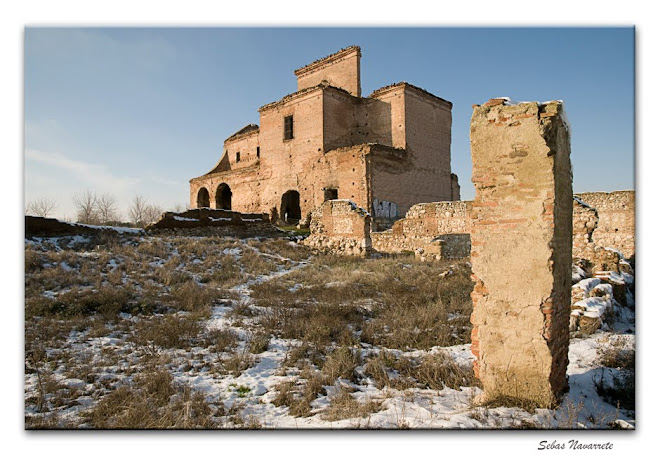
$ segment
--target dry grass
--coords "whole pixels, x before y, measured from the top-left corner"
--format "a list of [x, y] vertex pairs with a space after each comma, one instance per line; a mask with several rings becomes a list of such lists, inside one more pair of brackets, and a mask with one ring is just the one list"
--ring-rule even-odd
[[170, 373], [161, 369], [135, 376], [134, 384], [121, 386], [102, 399], [88, 415], [88, 421], [95, 429], [175, 429], [210, 428], [214, 426], [212, 418], [213, 411], [200, 392], [194, 392], [188, 387], [174, 383]]
[[309, 259], [312, 255], [312, 250], [307, 246], [293, 242], [287, 239], [281, 238], [277, 238], [275, 239], [265, 239], [258, 241], [249, 244], [263, 253], [280, 256], [297, 262], [303, 261]]
[[348, 389], [342, 387], [340, 391], [330, 399], [330, 404], [320, 416], [323, 420], [333, 421], [356, 418], [365, 418], [370, 414], [378, 412], [382, 409], [381, 402], [376, 400], [370, 399], [364, 402], [359, 401], [353, 397]]
[[[310, 258], [311, 250], [284, 239], [238, 241], [233, 239], [164, 237], [124, 239], [114, 236], [102, 241], [73, 242], [69, 237], [26, 245], [26, 373], [40, 385], [26, 394], [26, 405], [33, 414], [25, 420], [33, 427], [63, 427], [87, 424], [95, 428], [205, 428], [225, 425], [256, 429], [263, 424], [253, 415], [244, 415], [242, 403], [235, 403], [229, 411], [173, 381], [168, 368], [195, 374], [202, 372], [216, 378], [237, 376], [255, 364], [261, 353], [269, 349], [272, 336], [295, 340], [281, 367], [298, 370], [298, 381], [281, 384], [273, 404], [288, 407], [292, 416], [309, 416], [315, 413], [314, 401], [342, 382], [360, 383], [369, 375], [381, 387], [461, 387], [471, 380], [444, 359], [430, 358], [419, 361], [398, 354], [398, 358], [385, 353], [363, 364], [361, 343], [403, 349], [427, 349], [433, 345], [462, 343], [469, 336], [470, 282], [467, 266], [456, 262], [420, 263], [408, 258], [363, 259], [321, 255]], [[332, 420], [363, 416], [380, 409], [377, 402], [360, 403], [345, 389], [334, 396], [325, 418]], [[239, 296], [228, 289], [309, 258], [311, 264], [276, 279], [250, 285], [252, 301], [240, 303]], [[81, 418], [70, 420], [61, 417], [83, 390], [66, 386], [59, 373], [68, 379], [80, 379], [87, 385], [84, 394], [98, 403]], [[234, 302], [227, 315], [236, 327], [208, 330], [205, 323], [216, 304]], [[98, 337], [112, 338], [110, 345]]]
[[146, 354], [152, 355], [156, 355], [161, 348], [166, 349], [185, 349], [195, 345], [200, 337], [202, 330], [202, 324], [200, 320], [193, 315], [184, 315], [171, 314], [163, 316], [157, 315], [148, 318], [139, 319], [134, 325], [128, 338], [129, 342], [133, 343], [138, 350]]
[[427, 388], [440, 390], [446, 387], [458, 390], [462, 387], [469, 387], [479, 385], [472, 368], [460, 366], [448, 356], [442, 353], [425, 355], [420, 358], [412, 359], [405, 356], [396, 357], [382, 350], [378, 356], [368, 360], [365, 370], [365, 374], [372, 378], [378, 388], [388, 387], [403, 390], [412, 387]]
[[[301, 339], [314, 344], [327, 345], [331, 343], [351, 344], [357, 341], [357, 333], [360, 333], [360, 341], [395, 349], [428, 349], [433, 346], [445, 346], [469, 342], [470, 325], [469, 321], [472, 305], [469, 295], [473, 287], [469, 274], [469, 269], [465, 264], [405, 262], [389, 259], [368, 260], [330, 256], [319, 256], [312, 265], [292, 273], [280, 280], [272, 280], [253, 286], [254, 303], [269, 309], [259, 319], [258, 323], [267, 330], [286, 338]], [[448, 270], [452, 271], [443, 278], [438, 276]]]

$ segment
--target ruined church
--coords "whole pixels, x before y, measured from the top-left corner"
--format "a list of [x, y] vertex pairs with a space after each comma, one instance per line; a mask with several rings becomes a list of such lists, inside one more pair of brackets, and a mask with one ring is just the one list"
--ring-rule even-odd
[[351, 46], [296, 70], [297, 91], [259, 108], [260, 124], [247, 125], [225, 140], [221, 158], [209, 173], [190, 180], [190, 207], [205, 207], [251, 213], [269, 213], [286, 222], [298, 221], [327, 200], [348, 199], [370, 211], [377, 227], [379, 221], [385, 224], [405, 215], [412, 205], [423, 202], [459, 200], [458, 176], [451, 173], [450, 145], [451, 139], [452, 103], [406, 82], [396, 83], [376, 90], [367, 97], [361, 95], [360, 68], [361, 49], [357, 46]]

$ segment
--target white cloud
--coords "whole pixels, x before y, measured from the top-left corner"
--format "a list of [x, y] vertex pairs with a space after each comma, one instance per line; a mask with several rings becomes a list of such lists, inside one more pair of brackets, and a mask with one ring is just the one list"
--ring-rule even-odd
[[105, 166], [72, 159], [60, 153], [54, 152], [45, 152], [34, 149], [26, 149], [25, 154], [26, 161], [32, 161], [61, 169], [70, 173], [83, 183], [99, 187], [107, 191], [117, 190], [124, 191], [128, 190], [136, 186], [140, 181], [140, 179], [130, 177], [113, 175]]

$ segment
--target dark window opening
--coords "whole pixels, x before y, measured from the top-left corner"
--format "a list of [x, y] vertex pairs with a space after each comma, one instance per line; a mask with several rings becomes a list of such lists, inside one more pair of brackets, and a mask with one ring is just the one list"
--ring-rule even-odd
[[236, 162], [240, 162], [240, 152], [237, 152], [236, 155]]
[[210, 200], [209, 193], [207, 189], [203, 187], [199, 190], [197, 198], [197, 208], [206, 208], [210, 207]]
[[283, 194], [281, 201], [280, 218], [286, 224], [296, 224], [301, 219], [300, 196], [298, 192], [294, 190], [290, 190]]
[[259, 158], [260, 158], [260, 147], [257, 147], [256, 150], [256, 157]]
[[218, 187], [216, 191], [216, 209], [231, 210], [231, 203], [232, 193], [229, 186], [225, 183], [221, 183]]
[[284, 140], [289, 140], [294, 138], [293, 129], [293, 116], [286, 116], [284, 119]]
[[324, 191], [324, 201], [338, 199], [338, 189], [336, 188], [325, 188]]

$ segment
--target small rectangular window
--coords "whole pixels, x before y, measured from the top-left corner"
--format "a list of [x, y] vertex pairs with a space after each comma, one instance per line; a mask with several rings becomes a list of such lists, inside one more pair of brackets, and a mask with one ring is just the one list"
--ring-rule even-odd
[[256, 157], [259, 158], [260, 158], [260, 147], [256, 147]]
[[293, 131], [293, 116], [286, 116], [284, 119], [284, 140], [289, 140], [294, 138]]
[[334, 188], [325, 188], [324, 191], [324, 199], [325, 201], [338, 199], [338, 189]]
[[237, 152], [236, 155], [236, 162], [240, 162], [240, 152]]

